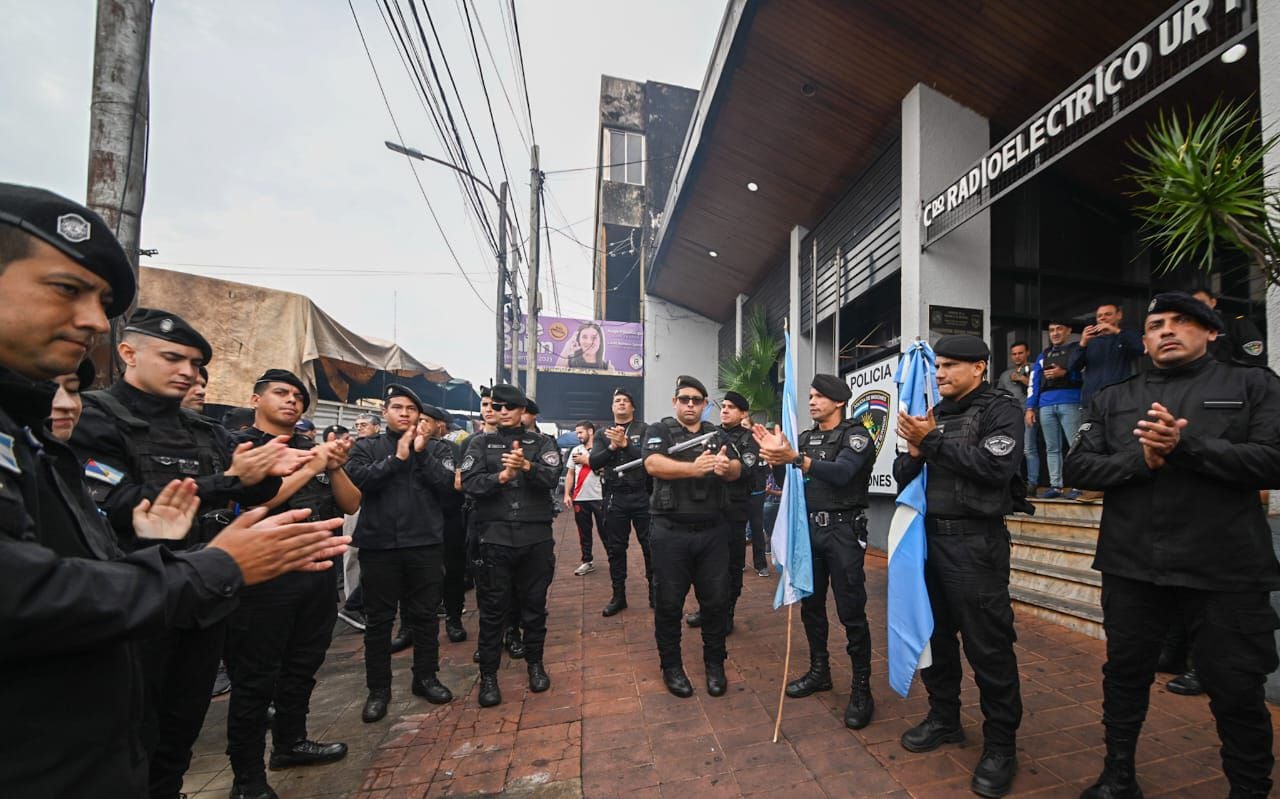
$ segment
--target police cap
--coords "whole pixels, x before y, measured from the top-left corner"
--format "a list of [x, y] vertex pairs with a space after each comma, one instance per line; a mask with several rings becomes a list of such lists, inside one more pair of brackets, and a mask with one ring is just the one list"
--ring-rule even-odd
[[526, 412], [536, 417], [540, 414], [540, 409], [536, 402], [533, 398], [528, 398], [525, 407]]
[[310, 401], [310, 394], [304, 382], [296, 375], [289, 371], [281, 369], [267, 369], [255, 382], [255, 393], [260, 393], [257, 389], [264, 384], [274, 382], [284, 383], [295, 388], [301, 393], [303, 404], [302, 411], [306, 411], [309, 407]]
[[681, 388], [691, 388], [698, 391], [704, 399], [709, 395], [703, 383], [694, 377], [686, 375], [677, 376], [676, 387], [677, 394]]
[[443, 422], [447, 424], [451, 421], [450, 416], [438, 407], [430, 404], [424, 404], [422, 408], [422, 414], [436, 420]]
[[479, 396], [482, 398], [487, 398], [491, 397], [491, 387], [487, 386], [481, 386], [479, 390]]
[[128, 257], [110, 229], [99, 215], [79, 203], [43, 189], [0, 182], [0, 223], [17, 228], [55, 248], [81, 266], [105, 280], [111, 288], [112, 301], [105, 311], [110, 318], [125, 312], [136, 294], [136, 279]]
[[418, 396], [409, 388], [400, 384], [388, 384], [384, 391], [384, 402], [389, 403], [394, 397], [402, 397], [411, 401], [420, 413], [424, 410], [424, 404]]
[[304, 418], [299, 420], [295, 425], [295, 430], [301, 432], [309, 432], [315, 430], [316, 427], [313, 421]]
[[744, 396], [737, 392], [733, 391], [727, 391], [724, 396], [724, 401], [733, 404], [735, 408], [743, 412], [749, 412], [750, 409], [748, 400]]
[[811, 383], [811, 387], [823, 396], [837, 402], [847, 402], [853, 393], [846, 382], [831, 374], [820, 374], [815, 375]]
[[193, 327], [179, 316], [164, 310], [138, 307], [130, 317], [123, 331], [137, 333], [147, 336], [194, 348], [201, 352], [204, 364], [208, 364], [212, 358], [212, 349], [210, 343]]
[[509, 407], [527, 408], [528, 400], [524, 393], [519, 387], [508, 384], [499, 384], [492, 387], [491, 398], [493, 403], [503, 404]]
[[942, 336], [933, 347], [935, 355], [967, 362], [988, 361], [991, 354], [986, 343], [978, 337], [966, 334]]
[[1194, 319], [1207, 329], [1220, 332], [1224, 332], [1221, 320], [1217, 313], [1206, 304], [1183, 292], [1177, 291], [1162, 293], [1155, 295], [1148, 305], [1147, 314], [1170, 312], [1176, 312], [1181, 313]]

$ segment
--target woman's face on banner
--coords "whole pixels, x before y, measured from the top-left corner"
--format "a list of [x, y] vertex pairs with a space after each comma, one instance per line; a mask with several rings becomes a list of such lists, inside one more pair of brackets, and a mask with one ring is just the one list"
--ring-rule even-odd
[[584, 327], [578, 331], [578, 343], [583, 357], [590, 361], [594, 361], [598, 360], [600, 345], [600, 333], [595, 327]]

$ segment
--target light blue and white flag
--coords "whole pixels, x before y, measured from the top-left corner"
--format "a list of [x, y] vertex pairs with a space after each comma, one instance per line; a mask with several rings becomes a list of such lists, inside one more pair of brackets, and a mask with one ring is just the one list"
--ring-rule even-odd
[[[813, 590], [812, 559], [804, 485], [804, 475], [799, 467], [788, 463], [777, 515], [771, 535], [771, 548], [780, 577], [774, 603], [775, 609], [785, 604], [792, 604], [812, 594]], [[784, 387], [781, 419], [784, 436], [794, 445], [798, 445], [796, 367], [789, 332], [786, 333]]]
[[[903, 697], [907, 697], [917, 669], [930, 667], [932, 660], [929, 642], [934, 626], [924, 572], [927, 549], [925, 526], [927, 465], [911, 482], [900, 488], [888, 536], [888, 588], [887, 593], [889, 682], [892, 688]], [[904, 354], [894, 378], [899, 387], [899, 409], [913, 416], [924, 416], [937, 402], [935, 355], [927, 343], [916, 340]]]

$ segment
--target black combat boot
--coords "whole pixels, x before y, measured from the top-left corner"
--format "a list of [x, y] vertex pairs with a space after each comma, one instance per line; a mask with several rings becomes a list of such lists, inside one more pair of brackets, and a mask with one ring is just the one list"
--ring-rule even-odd
[[829, 655], [824, 652], [811, 654], [809, 670], [799, 678], [788, 683], [786, 687], [786, 696], [793, 698], [800, 698], [808, 696], [816, 692], [832, 690], [833, 686], [831, 679], [829, 665]]
[[1168, 682], [1165, 687], [1170, 692], [1185, 696], [1197, 696], [1204, 693], [1203, 687], [1195, 668], [1192, 664], [1186, 671]]
[[875, 705], [869, 684], [870, 676], [868, 672], [855, 672], [852, 683], [850, 699], [844, 714], [844, 723], [847, 728], [854, 729], [861, 729], [867, 726], [872, 719]]
[[439, 681], [434, 673], [421, 679], [414, 679], [412, 683], [412, 694], [425, 698], [432, 704], [446, 704], [452, 701], [453, 695], [450, 690]]
[[707, 691], [710, 696], [715, 697], [723, 696], [727, 690], [727, 677], [725, 671], [723, 662], [707, 662], [705, 666]]
[[681, 698], [687, 698], [693, 695], [693, 688], [682, 666], [666, 667], [662, 671], [664, 683], [670, 693]]
[[1142, 799], [1143, 794], [1136, 780], [1136, 740], [1118, 739], [1108, 734], [1106, 738], [1106, 753], [1103, 770], [1096, 783], [1081, 794], [1081, 799]]
[[505, 645], [508, 653], [512, 660], [517, 660], [525, 658], [525, 646], [519, 628], [513, 627], [507, 631], [505, 639]]
[[447, 618], [445, 625], [446, 634], [449, 641], [454, 643], [467, 641], [467, 633], [461, 622], [460, 618]]
[[551, 686], [551, 682], [550, 678], [541, 662], [531, 662], [527, 664], [527, 671], [529, 679], [529, 690], [534, 693], [539, 693], [547, 691]]
[[606, 617], [610, 617], [618, 613], [627, 608], [627, 602], [624, 590], [615, 589], [610, 600], [602, 610], [602, 616]]
[[362, 711], [362, 720], [366, 723], [372, 723], [380, 720], [385, 717], [390, 696], [390, 690], [371, 690]]
[[502, 699], [496, 674], [482, 673], [480, 679], [480, 686], [478, 694], [478, 701], [481, 707], [490, 707], [495, 706], [501, 703]]
[[687, 614], [685, 619], [687, 626], [694, 628], [698, 628], [702, 626], [703, 620], [701, 610]]
[[1011, 753], [1007, 754], [985, 748], [971, 779], [971, 791], [978, 795], [992, 799], [997, 799], [1004, 796], [1010, 791], [1012, 782], [1017, 770], [1017, 762], [1016, 755]]
[[911, 752], [920, 753], [932, 751], [945, 743], [962, 743], [966, 738], [958, 718], [953, 721], [944, 720], [931, 711], [921, 723], [904, 732], [899, 740], [903, 748]]

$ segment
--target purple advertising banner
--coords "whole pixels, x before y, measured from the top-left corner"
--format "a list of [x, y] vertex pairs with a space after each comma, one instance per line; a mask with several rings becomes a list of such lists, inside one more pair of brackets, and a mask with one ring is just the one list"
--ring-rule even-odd
[[[539, 371], [588, 374], [611, 373], [629, 376], [643, 376], [644, 326], [640, 323], [604, 321], [539, 315], [537, 367]], [[525, 326], [528, 318], [522, 315], [520, 321], [518, 369], [527, 367]], [[504, 359], [509, 365], [511, 358], [509, 334], [505, 338]]]

